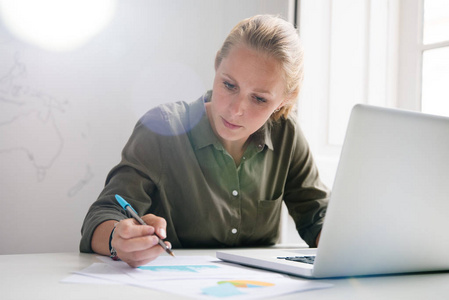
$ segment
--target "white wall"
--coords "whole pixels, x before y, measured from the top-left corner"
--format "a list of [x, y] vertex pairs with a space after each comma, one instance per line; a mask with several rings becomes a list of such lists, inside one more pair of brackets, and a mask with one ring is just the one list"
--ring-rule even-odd
[[86, 212], [101, 190], [107, 173], [119, 160], [121, 151], [139, 117], [151, 107], [161, 102], [196, 99], [212, 86], [214, 56], [228, 32], [239, 20], [260, 13], [278, 14], [287, 17], [293, 1], [247, 0], [222, 0], [218, 1], [202, 0], [177, 1], [119, 0], [110, 24], [83, 46], [74, 50], [59, 52], [45, 50], [17, 38], [6, 27], [5, 23], [0, 23], [0, 202], [0, 254], [77, 251], [80, 237], [80, 228]]

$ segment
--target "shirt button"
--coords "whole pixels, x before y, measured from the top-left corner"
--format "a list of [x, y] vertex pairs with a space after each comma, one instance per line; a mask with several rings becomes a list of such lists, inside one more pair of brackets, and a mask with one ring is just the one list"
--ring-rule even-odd
[[238, 196], [238, 191], [237, 190], [233, 190], [232, 193], [233, 196]]
[[237, 233], [237, 229], [235, 228], [234, 228], [231, 230], [232, 234], [236, 234]]

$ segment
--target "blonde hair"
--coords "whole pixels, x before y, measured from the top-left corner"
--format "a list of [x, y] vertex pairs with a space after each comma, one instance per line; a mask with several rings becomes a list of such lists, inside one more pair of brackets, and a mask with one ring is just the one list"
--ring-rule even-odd
[[294, 109], [303, 79], [303, 52], [298, 33], [292, 24], [279, 17], [270, 15], [257, 15], [250, 18], [245, 19], [240, 22], [233, 28], [224, 42], [221, 48], [217, 53], [215, 61], [215, 68], [217, 69], [221, 62], [229, 53], [233, 47], [242, 44], [276, 59], [280, 64], [283, 71], [283, 75], [286, 88], [284, 95], [289, 100], [280, 110], [273, 113], [270, 120], [278, 120], [281, 116], [287, 118], [288, 114]]

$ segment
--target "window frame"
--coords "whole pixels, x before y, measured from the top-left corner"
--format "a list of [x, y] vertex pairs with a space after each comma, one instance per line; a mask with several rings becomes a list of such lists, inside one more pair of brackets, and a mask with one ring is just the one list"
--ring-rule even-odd
[[449, 47], [449, 40], [441, 42], [429, 44], [423, 44], [424, 13], [424, 0], [401, 0], [400, 15], [399, 56], [398, 67], [399, 65], [398, 82], [398, 103], [397, 107], [417, 111], [422, 111], [422, 87], [423, 57], [425, 51], [447, 47]]

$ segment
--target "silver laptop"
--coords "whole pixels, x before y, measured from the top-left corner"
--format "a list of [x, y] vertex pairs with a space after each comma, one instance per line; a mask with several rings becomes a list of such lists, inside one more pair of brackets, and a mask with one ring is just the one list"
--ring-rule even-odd
[[295, 275], [313, 278], [324, 278], [449, 270], [449, 118], [435, 116], [395, 109], [389, 109], [365, 105], [356, 105], [352, 111], [321, 236], [319, 247], [315, 249], [282, 250], [278, 249], [230, 250], [218, 251], [216, 257], [222, 260]]

